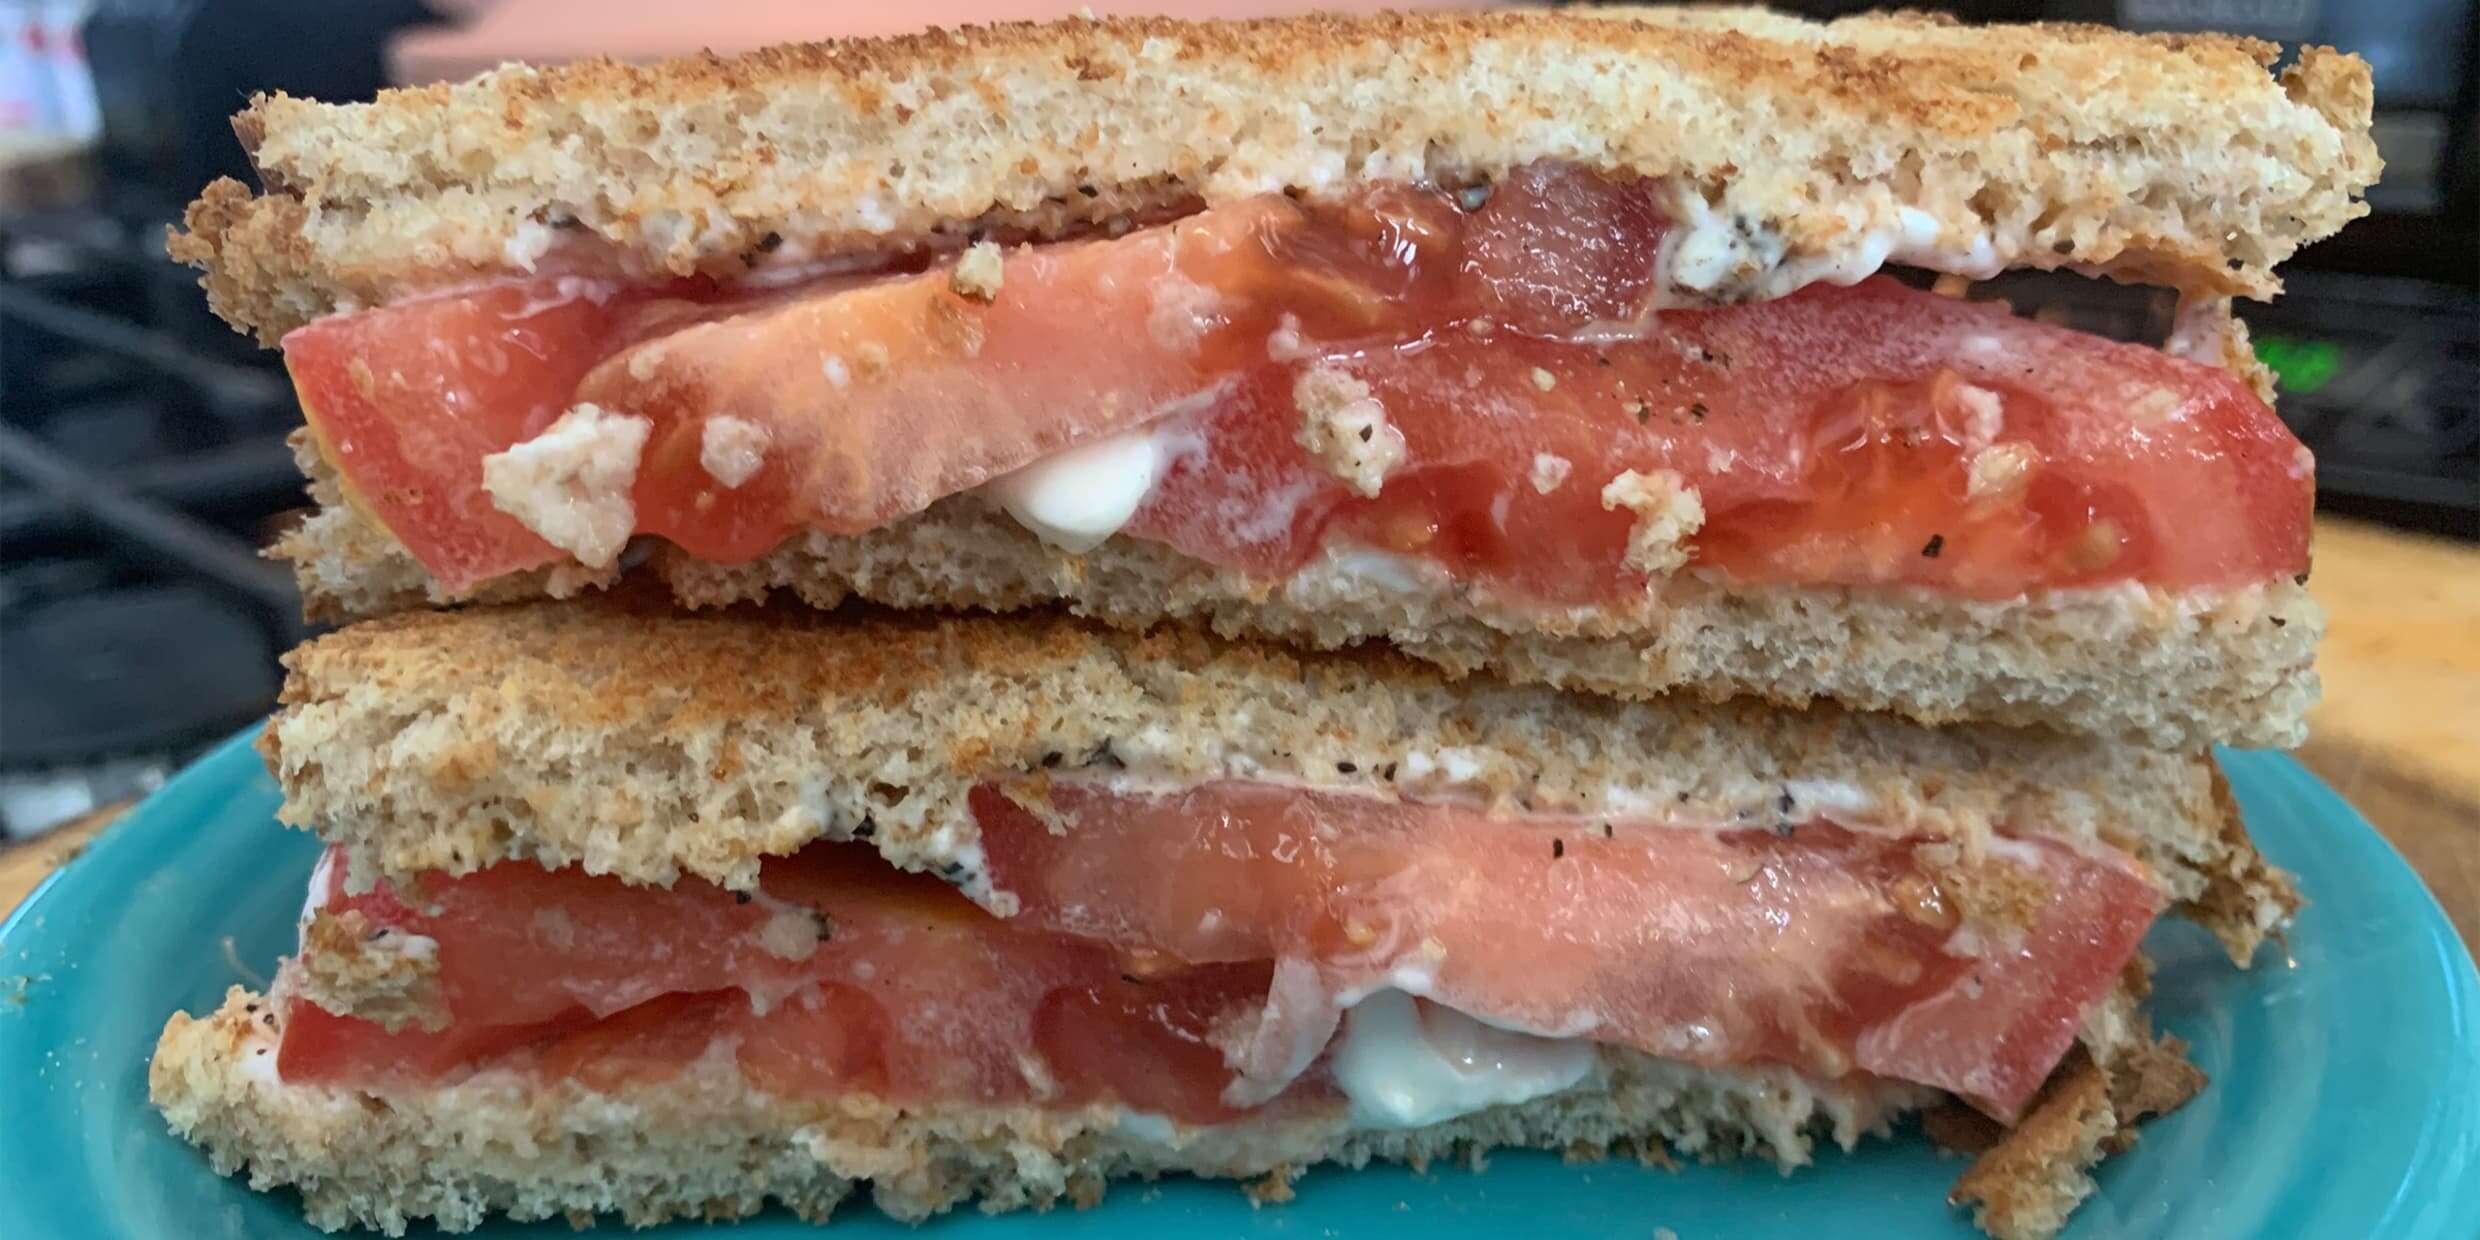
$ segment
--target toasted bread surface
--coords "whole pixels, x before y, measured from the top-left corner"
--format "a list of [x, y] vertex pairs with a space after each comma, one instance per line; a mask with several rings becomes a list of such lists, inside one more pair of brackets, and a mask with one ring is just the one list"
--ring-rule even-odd
[[[1275, 583], [1207, 565], [1155, 544], [1116, 538], [1080, 556], [1050, 548], [1001, 511], [968, 494], [859, 537], [798, 536], [748, 564], [715, 565], [658, 545], [641, 574], [666, 582], [679, 601], [703, 607], [789, 595], [826, 609], [854, 597], [893, 607], [1011, 611], [1058, 604], [1113, 625], [1138, 629], [1177, 619], [1233, 636], [1275, 639], [1323, 649], [1379, 640], [1458, 675], [1479, 674], [1629, 698], [1684, 694], [1712, 700], [1745, 695], [1796, 708], [1819, 699], [1933, 723], [1984, 721], [2055, 729], [2178, 751], [2218, 743], [2281, 748], [2299, 744], [2319, 689], [2312, 658], [2323, 614], [2301, 583], [2288, 581], [2208, 597], [2120, 587], [1998, 602], [1958, 600], [1919, 590], [1737, 585], [1688, 574], [1666, 578], [1642, 601], [1576, 616], [1487, 607], [1462, 594], [1422, 595], [1336, 573]], [[323, 508], [281, 540], [272, 553], [292, 563], [313, 617], [335, 621], [451, 602], [397, 542], [338, 496], [331, 470], [305, 453]], [[486, 600], [572, 596], [621, 576], [572, 566], [497, 579], [482, 591]]]
[[2071, 25], [1967, 27], [1920, 14], [1875, 15], [1819, 24], [1753, 11], [1631, 10], [1600, 14], [1520, 12], [1207, 22], [1150, 19], [1014, 24], [633, 65], [593, 61], [546, 69], [504, 68], [465, 83], [391, 91], [364, 105], [261, 96], [235, 121], [267, 188], [219, 181], [193, 205], [171, 251], [199, 268], [218, 313], [269, 341], [319, 314], [382, 302], [428, 283], [531, 268], [556, 243], [578, 240], [644, 273], [734, 275], [782, 243], [814, 255], [953, 245], [986, 232], [1039, 238], [1263, 192], [1324, 191], [1367, 179], [1473, 183], [1538, 160], [1558, 160], [1696, 186], [1717, 216], [1800, 257], [1830, 253], [1915, 211], [1960, 250], [1986, 237], [2012, 265], [2087, 269], [2209, 293], [2270, 294], [2275, 263], [2365, 211], [2357, 197], [2377, 176], [2367, 64], [2319, 47], [2276, 76], [2274, 45], [2235, 37], [2131, 34]]
[[260, 742], [285, 794], [281, 817], [346, 847], [358, 879], [526, 859], [660, 884], [687, 874], [746, 889], [764, 857], [861, 832], [895, 865], [938, 873], [1003, 912], [1006, 894], [989, 889], [967, 795], [984, 782], [1133, 773], [1177, 783], [1240, 777], [1411, 798], [1469, 801], [1503, 814], [1598, 815], [1685, 826], [1797, 822], [1825, 813], [1979, 845], [2000, 829], [2125, 848], [2242, 955], [2289, 914], [2288, 880], [2255, 856], [2207, 758], [1986, 724], [1937, 728], [1824, 706], [1792, 713], [1745, 700], [1708, 704], [1678, 697], [1639, 703], [1448, 675], [1383, 649], [1307, 654], [1172, 628], [1141, 635], [1040, 612], [1010, 619], [743, 608], [684, 614], [640, 594], [406, 615], [356, 625], [294, 651], [281, 708]]

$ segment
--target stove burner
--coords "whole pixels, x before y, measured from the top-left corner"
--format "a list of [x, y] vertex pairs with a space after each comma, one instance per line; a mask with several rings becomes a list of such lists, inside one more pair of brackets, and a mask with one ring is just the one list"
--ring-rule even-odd
[[10, 768], [74, 763], [127, 753], [184, 749], [204, 736], [239, 727], [261, 710], [276, 691], [275, 655], [263, 625], [244, 609], [193, 585], [139, 585], [111, 589], [0, 612], [0, 678], [9, 688], [0, 698], [0, 734], [7, 737], [6, 763]]

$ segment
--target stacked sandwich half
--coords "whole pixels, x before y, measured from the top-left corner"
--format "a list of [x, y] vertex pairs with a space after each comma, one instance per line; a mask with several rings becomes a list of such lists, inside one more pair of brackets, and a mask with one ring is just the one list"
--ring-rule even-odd
[[[1248, 1179], [1277, 1196], [1301, 1167], [1517, 1146], [1802, 1160], [1915, 1114], [1983, 1151], [1955, 1191], [1998, 1236], [2047, 1236], [2091, 1187], [2088, 1168], [2200, 1080], [2143, 1016], [2142, 936], [2162, 916], [2200, 921], [2244, 964], [2296, 900], [2247, 842], [2206, 746], [2294, 743], [2313, 692], [2309, 456], [2276, 418], [2229, 298], [2273, 292], [2272, 264], [2352, 218], [2375, 169], [2365, 65], [2313, 48], [2277, 77], [2267, 45], [2097, 30], [1649, 13], [1025, 25], [668, 63], [509, 70], [350, 107], [265, 97], [238, 120], [265, 187], [210, 186], [173, 242], [227, 320], [283, 349], [309, 422], [296, 444], [319, 508], [280, 544], [318, 615], [352, 624], [301, 649], [263, 745], [293, 822], [330, 844], [274, 986], [165, 1029], [152, 1090], [175, 1130], [331, 1227], [551, 1216], [736, 1217], [775, 1202], [821, 1217], [862, 1187], [895, 1216], [1092, 1199], [1110, 1177], [1180, 1172]], [[1948, 286], [2028, 266], [2157, 283], [2181, 294], [2166, 340], [2122, 343], [2019, 317]]]

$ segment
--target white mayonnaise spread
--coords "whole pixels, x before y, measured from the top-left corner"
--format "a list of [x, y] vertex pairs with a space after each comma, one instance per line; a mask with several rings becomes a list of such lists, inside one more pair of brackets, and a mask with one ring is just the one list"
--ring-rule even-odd
[[1120, 530], [1143, 503], [1175, 452], [1159, 431], [1142, 428], [1069, 448], [986, 484], [987, 493], [1044, 542], [1073, 554], [1091, 551]]
[[1320, 556], [1301, 567], [1287, 579], [1284, 590], [1289, 601], [1308, 607], [1371, 590], [1410, 598], [1443, 599], [1452, 592], [1452, 575], [1437, 561], [1329, 539]]
[[1873, 797], [1856, 785], [1844, 781], [1804, 779], [1786, 780], [1783, 785], [1785, 793], [1795, 800], [1795, 815], [1804, 810], [1810, 818], [1821, 812], [1835, 812], [1853, 815], [1867, 814], [1874, 806]]
[[304, 904], [299, 919], [302, 923], [307, 923], [324, 908], [328, 900], [332, 873], [337, 853], [331, 851], [323, 852], [310, 877]]
[[1353, 1121], [1361, 1127], [1387, 1129], [1415, 1128], [1439, 1123], [1493, 1106], [1520, 1103], [1571, 1088], [1592, 1073], [1599, 1058], [1593, 1043], [1578, 1038], [1548, 1038], [1496, 1028], [1434, 1003], [1425, 1014], [1410, 994], [1392, 988], [1375, 991], [1350, 1008], [1328, 1059], [1337, 1086], [1349, 1101]]
[[2024, 247], [2025, 238], [1984, 232], [1970, 237], [1950, 236], [1934, 216], [1910, 205], [1873, 213], [1856, 203], [1844, 207], [1851, 228], [1842, 246], [1816, 254], [1791, 254], [1778, 231], [1740, 217], [1718, 214], [1695, 186], [1681, 182], [1665, 197], [1672, 228], [1664, 237], [1658, 261], [1657, 301], [1678, 306], [1765, 300], [1785, 296], [1813, 283], [1856, 284], [1892, 262], [1979, 280], [1998, 276]]
[[1168, 1116], [1152, 1112], [1126, 1111], [1119, 1116], [1117, 1126], [1120, 1132], [1132, 1141], [1161, 1148], [1176, 1148], [1181, 1144], [1178, 1124]]

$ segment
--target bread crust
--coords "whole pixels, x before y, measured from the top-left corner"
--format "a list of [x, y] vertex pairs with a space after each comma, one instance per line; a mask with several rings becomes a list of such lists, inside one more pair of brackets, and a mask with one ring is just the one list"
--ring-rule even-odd
[[1779, 236], [1793, 255], [1823, 253], [1907, 207], [1936, 218], [1951, 237], [2015, 237], [2013, 264], [2086, 269], [2208, 293], [2270, 295], [2274, 264], [2365, 211], [2357, 196], [2377, 177], [2369, 70], [2359, 59], [2316, 47], [2276, 77], [2273, 44], [2215, 35], [2137, 35], [2073, 25], [1966, 27], [1919, 14], [1868, 15], [1822, 25], [1764, 13], [1639, 9], [1599, 14], [1516, 12], [1206, 22], [1135, 18], [1003, 25], [631, 65], [595, 60], [551, 69], [503, 68], [465, 83], [389, 91], [370, 104], [330, 105], [278, 95], [259, 97], [234, 122], [267, 187], [210, 186], [171, 241], [174, 257], [199, 266], [216, 311], [265, 340], [328, 311], [376, 304], [427, 282], [528, 268], [554, 237], [592, 238], [637, 271], [730, 276], [787, 236], [818, 253], [959, 244], [982, 229], [1055, 236], [1113, 219], [1278, 190], [1321, 192], [1366, 179], [1471, 182], [1544, 158], [1695, 183], [1724, 216]]
[[677, 613], [662, 599], [624, 595], [389, 617], [316, 639], [290, 654], [282, 705], [260, 742], [285, 796], [279, 816], [347, 848], [355, 881], [527, 859], [659, 884], [687, 874], [746, 890], [763, 860], [819, 839], [864, 836], [894, 865], [941, 874], [1003, 914], [1008, 894], [988, 888], [968, 794], [983, 782], [1129, 773], [1176, 783], [1243, 777], [1379, 795], [1476, 802], [1499, 813], [1588, 814], [1695, 826], [1798, 823], [1821, 813], [1959, 841], [1974, 851], [1999, 829], [2125, 849], [2242, 955], [2288, 915], [2288, 881], [2254, 854], [2207, 758], [1983, 724], [1931, 729], [1882, 715], [1671, 698], [1638, 704], [1446, 674], [1382, 649], [1306, 654], [1173, 628], [1140, 635], [1040, 612], [1010, 619], [824, 613], [798, 607]]

